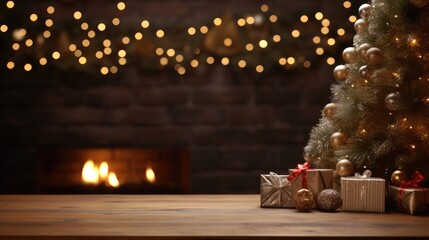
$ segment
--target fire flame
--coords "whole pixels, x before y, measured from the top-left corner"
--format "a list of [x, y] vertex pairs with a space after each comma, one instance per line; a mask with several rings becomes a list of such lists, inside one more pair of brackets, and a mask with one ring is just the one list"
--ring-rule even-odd
[[154, 183], [156, 181], [155, 174], [152, 168], [151, 169], [150, 167], [146, 169], [146, 179], [147, 179], [149, 183]]
[[85, 163], [83, 168], [82, 171], [82, 179], [84, 183], [96, 185], [100, 183], [100, 181], [106, 182], [109, 186], [116, 188], [120, 186], [120, 183], [115, 173], [113, 172], [109, 172], [109, 167], [107, 162], [102, 162], [98, 168], [98, 166], [94, 164], [94, 161], [90, 159]]

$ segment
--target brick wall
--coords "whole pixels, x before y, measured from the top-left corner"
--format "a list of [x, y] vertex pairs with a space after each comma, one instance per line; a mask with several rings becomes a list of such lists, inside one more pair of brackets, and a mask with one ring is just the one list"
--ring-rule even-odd
[[[191, 189], [193, 193], [257, 193], [259, 189], [259, 174], [271, 171], [282, 173], [302, 161], [302, 150], [306, 143], [311, 127], [318, 122], [320, 111], [329, 100], [329, 89], [332, 79], [332, 68], [324, 64], [315, 64], [311, 69], [303, 71], [280, 71], [260, 76], [249, 72], [240, 74], [218, 65], [212, 66], [202, 74], [198, 73], [181, 76], [168, 70], [143, 73], [134, 66], [129, 66], [119, 75], [111, 77], [95, 77], [77, 72], [68, 72], [47, 68], [35, 69], [30, 73], [0, 70], [0, 192], [34, 192], [36, 180], [36, 159], [38, 149], [49, 147], [167, 147], [189, 149]], [[149, 2], [151, 7], [160, 11], [168, 11], [169, 7], [162, 10], [153, 2]], [[321, 1], [320, 8], [327, 9], [331, 1]], [[188, 7], [197, 8], [196, 1], [188, 1]], [[223, 3], [214, 4], [219, 11]], [[304, 6], [313, 1], [302, 1]]]

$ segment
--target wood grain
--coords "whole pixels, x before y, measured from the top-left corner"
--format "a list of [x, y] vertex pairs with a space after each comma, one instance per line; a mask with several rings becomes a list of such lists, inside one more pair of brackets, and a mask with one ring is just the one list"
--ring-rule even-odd
[[181, 238], [220, 238], [239, 239], [267, 237], [278, 237], [294, 239], [300, 237], [314, 238], [321, 237], [334, 237], [338, 238], [361, 237], [429, 237], [429, 216], [413, 216], [400, 213], [359, 213], [343, 212], [327, 213], [315, 211], [308, 213], [301, 213], [291, 209], [272, 209], [259, 207], [259, 195], [0, 195], [0, 239], [93, 239], [97, 238], [110, 239]]

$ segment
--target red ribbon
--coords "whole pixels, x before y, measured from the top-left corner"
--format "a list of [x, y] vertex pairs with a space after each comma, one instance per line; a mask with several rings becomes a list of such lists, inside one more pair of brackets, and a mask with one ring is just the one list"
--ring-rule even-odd
[[302, 188], [307, 188], [306, 170], [310, 169], [310, 163], [308, 162], [303, 163], [305, 164], [298, 164], [296, 168], [295, 168], [293, 172], [287, 179], [290, 181], [297, 177], [302, 173]]
[[[418, 186], [418, 182], [419, 183], [425, 179], [423, 175], [420, 172], [416, 171], [413, 173], [413, 177], [412, 180], [402, 181], [400, 183], [400, 192], [399, 197], [401, 209], [401, 211], [403, 207], [402, 204], [403, 194], [404, 188], [418, 188], [424, 190], [422, 187]], [[426, 193], [424, 196], [424, 205], [426, 208]]]

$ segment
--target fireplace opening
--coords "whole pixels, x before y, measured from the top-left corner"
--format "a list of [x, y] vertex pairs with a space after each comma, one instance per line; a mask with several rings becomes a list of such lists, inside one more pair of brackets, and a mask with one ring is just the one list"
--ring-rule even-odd
[[39, 150], [38, 159], [37, 188], [39, 193], [56, 194], [95, 194], [99, 193], [104, 194], [122, 193], [133, 194], [171, 194], [188, 193], [190, 189], [189, 180], [189, 170], [188, 151], [181, 149], [109, 148], [50, 148]]

